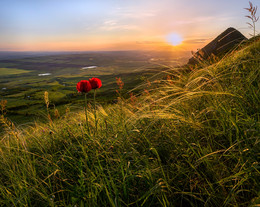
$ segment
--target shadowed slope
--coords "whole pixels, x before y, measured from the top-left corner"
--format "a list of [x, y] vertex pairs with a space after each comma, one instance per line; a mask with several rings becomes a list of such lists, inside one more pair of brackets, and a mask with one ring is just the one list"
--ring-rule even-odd
[[188, 64], [195, 64], [199, 62], [199, 60], [205, 60], [211, 56], [213, 54], [217, 56], [218, 56], [227, 52], [233, 49], [236, 45], [245, 40], [247, 40], [247, 38], [237, 30], [231, 27], [227, 29], [212, 41], [203, 48], [196, 52], [193, 57], [189, 60]]

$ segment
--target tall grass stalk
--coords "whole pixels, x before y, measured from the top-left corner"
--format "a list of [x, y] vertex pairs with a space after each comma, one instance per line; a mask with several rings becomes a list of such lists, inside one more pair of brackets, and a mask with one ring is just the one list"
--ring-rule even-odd
[[44, 98], [46, 106], [47, 116], [50, 122], [52, 122], [51, 116], [49, 110], [49, 103], [50, 105], [49, 98], [49, 94], [46, 90], [44, 93]]
[[258, 10], [257, 6], [253, 6], [252, 2], [249, 1], [249, 8], [245, 8], [249, 13], [249, 15], [245, 16], [252, 21], [250, 22], [252, 23], [247, 22], [247, 23], [253, 30], [253, 34], [250, 35], [254, 37], [256, 36], [256, 23], [257, 23], [259, 19], [260, 18], [256, 16], [257, 8]]

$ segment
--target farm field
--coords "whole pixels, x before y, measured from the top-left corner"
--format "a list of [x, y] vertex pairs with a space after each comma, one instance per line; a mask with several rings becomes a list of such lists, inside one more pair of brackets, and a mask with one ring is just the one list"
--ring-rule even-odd
[[[130, 51], [126, 52], [93, 52], [74, 54], [63, 54], [46, 56], [30, 57], [19, 59], [9, 59], [0, 61], [0, 99], [7, 99], [7, 116], [16, 123], [32, 122], [36, 119], [45, 120], [41, 117], [45, 115], [45, 105], [43, 97], [44, 91], [48, 91], [50, 102], [50, 109], [52, 112], [57, 108], [62, 115], [67, 109], [74, 110], [81, 109], [83, 100], [82, 96], [76, 92], [76, 85], [78, 81], [95, 77], [99, 77], [103, 83], [103, 87], [98, 91], [97, 95], [101, 103], [105, 104], [115, 102], [116, 96], [115, 87], [116, 89], [116, 77], [121, 77], [125, 85], [123, 90], [128, 91], [145, 82], [146, 79], [162, 71], [178, 65], [183, 64], [187, 61], [189, 54], [183, 54], [182, 58], [174, 59], [174, 54], [163, 52], [144, 52]], [[89, 93], [89, 100], [93, 99], [93, 93]], [[139, 93], [137, 88], [136, 93]]]
[[0, 72], [1, 76], [15, 75], [16, 73], [16, 75], [30, 72], [26, 70], [17, 69], [13, 68], [0, 68]]

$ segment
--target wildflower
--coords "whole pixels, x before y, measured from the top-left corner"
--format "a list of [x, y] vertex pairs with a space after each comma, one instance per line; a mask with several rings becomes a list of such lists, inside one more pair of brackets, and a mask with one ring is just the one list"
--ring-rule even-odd
[[80, 92], [85, 92], [85, 93], [89, 92], [92, 88], [90, 82], [86, 80], [80, 80], [82, 81], [78, 82], [76, 87], [79, 93]]
[[60, 116], [58, 109], [55, 109], [54, 114], [55, 114], [55, 118], [59, 118]]
[[116, 79], [117, 85], [118, 85], [120, 90], [122, 90], [124, 85], [124, 83], [119, 76], [119, 78], [116, 77]]
[[[96, 78], [92, 78], [88, 80], [90, 81], [84, 80], [80, 80], [82, 81], [78, 82], [76, 87], [79, 92], [84, 92], [85, 94], [85, 108], [84, 106], [85, 112], [86, 120], [88, 131], [89, 132], [90, 132], [88, 120], [87, 103], [87, 94], [91, 89], [95, 89], [100, 88], [102, 85], [102, 83], [100, 79]], [[94, 95], [94, 100], [95, 110], [94, 114], [95, 120], [95, 126], [97, 132], [97, 125], [96, 108], [96, 90], [95, 90]]]
[[89, 80], [89, 81], [91, 85], [92, 89], [97, 89], [101, 87], [102, 85], [102, 83], [100, 79], [96, 78], [92, 78], [90, 79]]
[[1, 112], [3, 116], [5, 113], [4, 111], [6, 110], [7, 100], [1, 100], [0, 104], [1, 108]]
[[131, 105], [134, 106], [136, 105], [136, 101], [137, 99], [135, 95], [134, 95], [132, 91], [130, 94], [130, 97]]

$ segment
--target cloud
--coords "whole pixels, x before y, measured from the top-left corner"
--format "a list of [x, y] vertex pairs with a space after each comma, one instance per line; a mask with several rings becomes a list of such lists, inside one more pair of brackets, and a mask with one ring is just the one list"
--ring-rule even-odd
[[217, 19], [218, 23], [220, 21], [230, 21], [230, 20], [235, 18], [231, 16], [224, 16], [220, 15], [222, 16], [201, 16], [195, 17], [191, 19], [183, 20], [178, 20], [173, 23], [176, 25], [181, 25], [194, 24], [206, 22], [215, 22]]
[[107, 26], [113, 26], [117, 24], [118, 22], [114, 20], [108, 20], [103, 23], [103, 24]]
[[136, 19], [147, 18], [156, 16], [156, 12], [154, 11], [141, 12], [133, 11], [127, 11], [129, 12], [118, 13], [118, 15], [124, 18], [129, 18]]
[[138, 20], [145, 18], [149, 18], [157, 16], [158, 12], [157, 10], [149, 10], [145, 11], [143, 10], [139, 10], [135, 8], [118, 8], [117, 10], [113, 11], [113, 16], [114, 14], [117, 18], [124, 19], [140, 19]]
[[196, 39], [190, 39], [183, 41], [184, 43], [191, 44], [198, 44], [205, 43], [210, 40], [212, 39], [209, 38], [200, 38]]
[[136, 44], [145, 45], [158, 44], [160, 44], [164, 42], [154, 41], [136, 41]]
[[135, 25], [131, 24], [127, 24], [121, 23], [115, 20], [107, 20], [105, 21], [104, 21], [102, 25], [101, 25], [99, 29], [106, 31], [120, 31], [125, 30], [123, 31], [130, 30], [138, 30], [138, 27]]

